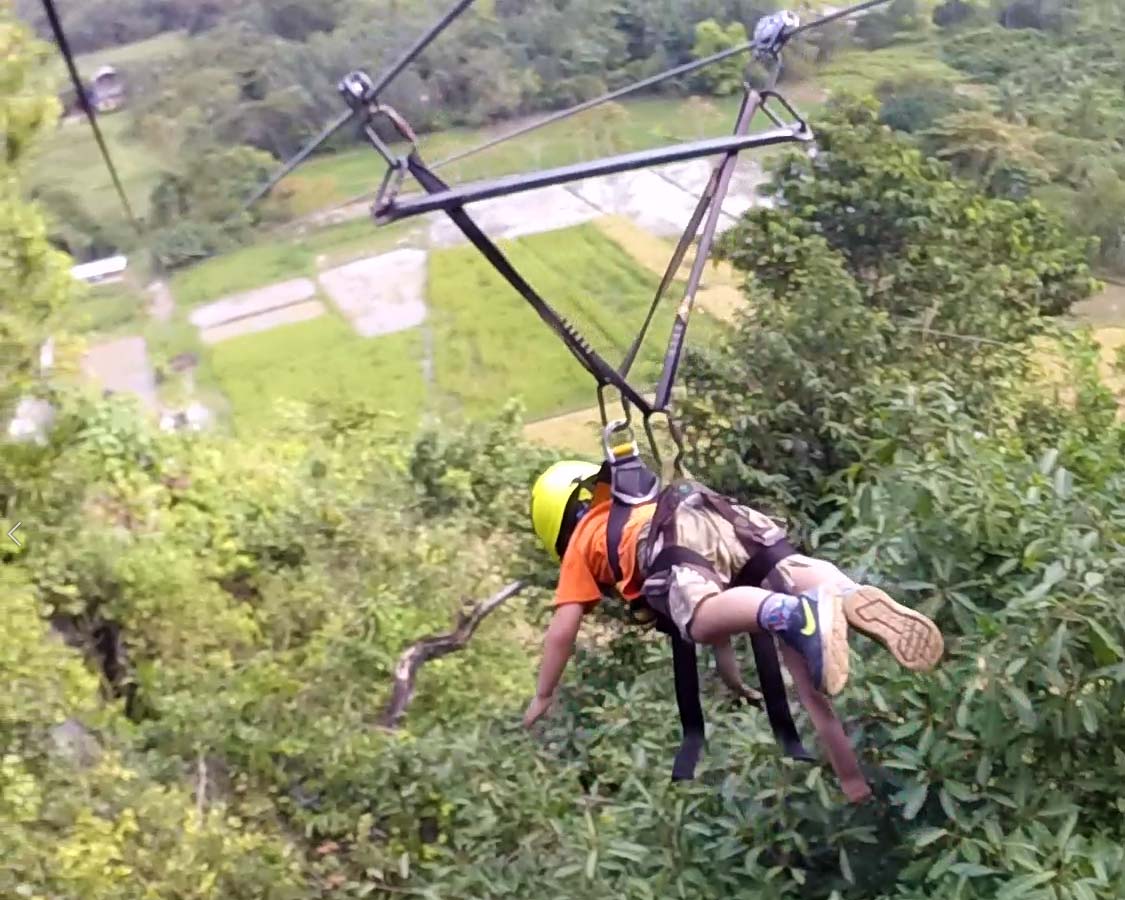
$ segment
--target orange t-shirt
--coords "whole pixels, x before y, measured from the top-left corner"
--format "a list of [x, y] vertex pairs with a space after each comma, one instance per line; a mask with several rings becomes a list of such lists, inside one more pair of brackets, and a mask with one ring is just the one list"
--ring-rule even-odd
[[[590, 508], [575, 528], [561, 562], [560, 573], [555, 600], [556, 606], [572, 603], [597, 603], [602, 597], [601, 585], [608, 585], [614, 582], [606, 551], [606, 538], [611, 502], [602, 502]], [[616, 587], [625, 601], [632, 601], [641, 595], [643, 580], [636, 563], [636, 544], [641, 531], [655, 513], [655, 503], [650, 503], [633, 509], [623, 529], [620, 547], [620, 563], [624, 580]]]

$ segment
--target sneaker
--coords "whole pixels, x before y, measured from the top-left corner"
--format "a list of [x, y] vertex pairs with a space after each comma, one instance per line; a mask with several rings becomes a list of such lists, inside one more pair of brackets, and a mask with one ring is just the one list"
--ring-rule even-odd
[[800, 624], [795, 623], [778, 635], [802, 654], [808, 664], [814, 686], [827, 696], [834, 696], [842, 691], [847, 681], [849, 668], [847, 633], [847, 620], [844, 614], [842, 595], [836, 590], [818, 589], [814, 592], [799, 595], [802, 613]]
[[861, 586], [843, 597], [843, 611], [848, 623], [851, 627], [882, 644], [903, 667], [912, 671], [927, 671], [935, 667], [944, 653], [944, 639], [937, 625], [924, 615], [900, 604], [880, 589], [872, 586]]

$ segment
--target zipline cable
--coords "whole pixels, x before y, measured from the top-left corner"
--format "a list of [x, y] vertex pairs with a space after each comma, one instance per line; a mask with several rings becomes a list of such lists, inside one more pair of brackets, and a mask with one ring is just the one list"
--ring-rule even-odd
[[56, 9], [53, 0], [42, 0], [57, 45], [64, 60], [81, 106], [90, 125], [100, 152], [127, 217], [135, 230], [140, 233], [141, 227], [132, 209], [96, 118], [95, 112], [78, 73], [73, 55]]
[[[694, 61], [677, 66], [558, 112], [435, 162], [429, 167], [434, 170], [493, 148], [509, 140], [520, 137], [593, 108], [682, 75], [688, 74], [739, 54], [748, 52], [754, 48], [755, 42], [750, 41]], [[787, 35], [787, 40], [804, 32], [891, 1], [887, 0], [866, 0], [860, 4], [837, 11], [796, 28]]]
[[[755, 47], [752, 40], [697, 60], [673, 67], [586, 101], [581, 102], [439, 160], [428, 167], [434, 171], [494, 148], [502, 144], [634, 93], [653, 87], [671, 79], [694, 72], [737, 55], [751, 51]], [[827, 15], [798, 27], [788, 34], [787, 39], [837, 20], [888, 3], [892, 0], [867, 0], [861, 3]], [[333, 210], [347, 207], [371, 197], [376, 192], [368, 190], [353, 196], [333, 206]]]
[[[383, 72], [370, 88], [372, 95], [376, 96], [388, 85], [476, 0], [458, 0], [438, 21], [433, 24]], [[326, 141], [355, 117], [356, 109], [349, 109], [331, 122], [311, 141], [289, 160], [257, 191], [244, 203], [243, 211], [262, 199], [283, 179], [302, 163]]]

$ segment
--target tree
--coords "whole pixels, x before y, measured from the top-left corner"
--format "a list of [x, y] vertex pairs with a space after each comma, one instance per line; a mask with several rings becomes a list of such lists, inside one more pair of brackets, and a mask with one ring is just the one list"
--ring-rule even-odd
[[1032, 129], [1009, 123], [983, 110], [963, 110], [948, 115], [923, 133], [926, 143], [938, 158], [948, 161], [957, 175], [974, 181], [994, 195], [1015, 198], [1028, 196], [1032, 187], [1050, 179], [1051, 173], [1048, 161], [1034, 149], [1037, 133]]
[[[712, 55], [747, 42], [746, 28], [738, 21], [724, 27], [711, 18], [697, 24], [695, 30], [695, 40], [692, 50], [692, 56], [697, 59]], [[736, 55], [702, 70], [695, 76], [696, 82], [701, 90], [719, 96], [726, 96], [741, 90], [745, 60]]]
[[[54, 99], [37, 92], [31, 64], [43, 58], [45, 48], [32, 40], [28, 32], [0, 10], [0, 122], [5, 136], [0, 156], [0, 269], [4, 274], [0, 281], [0, 396], [0, 421], [7, 423], [15, 400], [38, 383], [40, 347], [49, 335], [54, 316], [70, 298], [69, 260], [50, 245], [46, 224], [40, 210], [24, 201], [21, 175], [29, 153], [40, 133], [56, 120], [58, 109]], [[0, 475], [0, 493], [5, 479]]]
[[[867, 392], [925, 382], [938, 372], [966, 410], [1002, 415], [1009, 378], [1028, 369], [1030, 341], [1048, 327], [1041, 314], [1056, 315], [1092, 291], [1084, 244], [1034, 202], [1014, 203], [988, 199], [970, 187], [950, 181], [948, 168], [923, 157], [905, 138], [877, 124], [872, 104], [843, 101], [817, 130], [820, 151], [814, 160], [792, 154], [779, 164], [766, 190], [778, 200], [775, 209], [756, 209], [723, 239], [723, 255], [751, 277], [755, 314], [744, 322], [741, 341], [699, 364], [692, 387], [699, 404], [692, 416], [699, 447], [730, 447], [708, 473], [729, 491], [747, 483], [770, 486], [784, 503], [810, 503], [823, 479], [855, 463], [879, 422], [877, 401]], [[754, 411], [738, 415], [725, 405], [741, 390]]]

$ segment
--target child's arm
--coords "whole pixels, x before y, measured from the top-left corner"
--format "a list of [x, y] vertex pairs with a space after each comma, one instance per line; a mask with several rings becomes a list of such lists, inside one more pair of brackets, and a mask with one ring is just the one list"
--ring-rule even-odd
[[762, 699], [760, 693], [748, 687], [743, 681], [740, 668], [729, 638], [713, 645], [715, 654], [718, 672], [725, 685], [736, 695], [760, 706]]
[[585, 608], [585, 604], [569, 603], [557, 607], [544, 637], [544, 651], [539, 673], [536, 696], [531, 702], [523, 720], [524, 727], [529, 727], [549, 709], [559, 682], [571, 655]]

